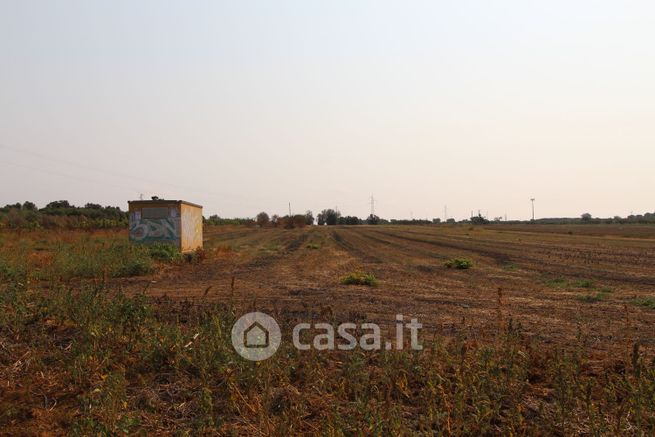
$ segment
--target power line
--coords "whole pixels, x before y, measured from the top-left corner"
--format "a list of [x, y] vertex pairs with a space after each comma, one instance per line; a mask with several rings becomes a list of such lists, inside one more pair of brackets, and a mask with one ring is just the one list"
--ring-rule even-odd
[[[190, 191], [193, 193], [201, 193], [194, 187], [171, 183], [167, 181], [159, 181], [152, 179], [144, 178], [131, 174], [113, 170], [108, 170], [97, 167], [86, 165], [63, 159], [50, 155], [35, 152], [27, 150], [23, 150], [0, 143], [0, 149], [8, 150], [48, 160], [75, 167], [96, 173], [103, 173], [110, 176], [130, 179], [156, 185], [165, 185], [180, 190]], [[203, 191], [202, 194], [222, 199], [229, 198], [235, 198], [235, 200], [240, 200], [238, 195], [226, 192], [215, 192]]]
[[[104, 169], [97, 167], [82, 164], [63, 159], [50, 155], [35, 152], [27, 150], [23, 150], [0, 143], [0, 149], [17, 152], [26, 155], [40, 158], [52, 162], [58, 162], [58, 163], [92, 172], [95, 174], [103, 173], [108, 176], [122, 180], [127, 179], [144, 182], [150, 185], [160, 186], [164, 185], [177, 190], [185, 192], [183, 194], [203, 199], [213, 198], [226, 203], [237, 201], [243, 206], [244, 199], [237, 194], [218, 192], [200, 191], [193, 187], [175, 184], [165, 181], [159, 181], [140, 177], [118, 171]], [[57, 172], [50, 169], [42, 168], [23, 164], [13, 163], [3, 159], [1, 163], [10, 164], [14, 166], [26, 168], [40, 172], [53, 174], [73, 179], [96, 183], [105, 186], [111, 186], [116, 188], [127, 189], [136, 194], [140, 194], [144, 187], [140, 184], [142, 186], [133, 186], [129, 187], [86, 177], [76, 176], [61, 172]], [[254, 207], [259, 207], [267, 202], [259, 199], [255, 199], [247, 203]], [[218, 210], [222, 209], [208, 202], [203, 202], [206, 206]], [[161, 192], [166, 190], [156, 189], [156, 194], [161, 195]], [[143, 191], [149, 192], [150, 188]]]
[[17, 163], [3, 160], [0, 164], [4, 164], [10, 167], [14, 166], [51, 174], [76, 180], [86, 182], [90, 182], [95, 184], [107, 186], [111, 186], [115, 188], [119, 188], [123, 190], [129, 190], [133, 192], [136, 192], [133, 187], [127, 187], [127, 186], [110, 183], [103, 182], [93, 179], [85, 177], [76, 176], [65, 173], [54, 171], [50, 169], [46, 169]]

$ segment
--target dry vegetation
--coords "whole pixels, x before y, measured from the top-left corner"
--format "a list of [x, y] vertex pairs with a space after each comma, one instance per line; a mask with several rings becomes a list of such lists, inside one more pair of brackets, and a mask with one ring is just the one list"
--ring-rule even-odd
[[[487, 228], [462, 226], [378, 226], [269, 229], [221, 226], [207, 228], [205, 251], [187, 259], [162, 248], [130, 247], [125, 231], [41, 231], [0, 233], [0, 430], [8, 435], [55, 434], [234, 434], [238, 435], [319, 434], [332, 435], [461, 434], [652, 435], [655, 431], [655, 226], [497, 226]], [[273, 314], [287, 335], [296, 321], [333, 323], [375, 321], [391, 330], [396, 312], [421, 320], [424, 351], [334, 352], [296, 351], [286, 337], [275, 356], [258, 364], [242, 360], [232, 349], [229, 336], [233, 320], [253, 308]], [[466, 269], [445, 267], [452, 260], [471, 261]]]

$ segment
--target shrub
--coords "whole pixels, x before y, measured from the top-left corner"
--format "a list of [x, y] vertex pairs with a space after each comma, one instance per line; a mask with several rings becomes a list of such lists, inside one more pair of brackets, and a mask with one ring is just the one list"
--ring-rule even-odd
[[263, 227], [269, 225], [270, 221], [270, 219], [269, 215], [265, 212], [260, 212], [256, 217], [256, 223], [261, 227]]
[[362, 272], [354, 272], [341, 277], [341, 283], [345, 285], [360, 285], [373, 286], [377, 284], [377, 281], [374, 275]]
[[464, 269], [468, 269], [472, 267], [473, 266], [473, 262], [471, 260], [462, 258], [454, 258], [445, 262], [444, 264], [447, 268]]

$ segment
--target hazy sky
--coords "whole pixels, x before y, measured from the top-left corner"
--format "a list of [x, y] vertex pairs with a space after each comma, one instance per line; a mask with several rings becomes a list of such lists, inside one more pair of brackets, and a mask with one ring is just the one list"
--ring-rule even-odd
[[472, 210], [524, 219], [530, 216], [530, 197], [535, 197], [537, 217], [592, 215], [608, 216], [655, 211], [655, 2], [651, 1], [291, 1], [56, 1], [0, 0], [0, 204], [31, 200], [42, 206], [49, 200], [66, 199], [77, 204], [92, 202], [127, 207], [127, 200], [149, 195], [190, 200], [205, 205], [205, 215], [254, 216], [259, 210], [285, 215], [289, 200], [294, 213], [338, 206], [343, 214], [367, 216], [372, 193], [376, 199], [376, 213], [386, 218], [442, 218], [445, 203], [451, 216], [464, 219]]

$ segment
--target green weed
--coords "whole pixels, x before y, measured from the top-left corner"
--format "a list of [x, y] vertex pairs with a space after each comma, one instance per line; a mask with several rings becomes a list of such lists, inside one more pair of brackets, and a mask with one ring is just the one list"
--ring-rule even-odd
[[594, 288], [594, 285], [592, 281], [588, 280], [581, 280], [574, 284], [578, 287], [583, 288]]
[[102, 245], [86, 244], [73, 245], [69, 244], [62, 244], [55, 248], [53, 262], [46, 269], [41, 276], [46, 278], [55, 277], [63, 279], [80, 278], [97, 278], [105, 276], [113, 277], [134, 276], [150, 273], [155, 269], [147, 246], [132, 245], [128, 242], [110, 242]]
[[472, 267], [473, 266], [473, 262], [471, 260], [462, 258], [454, 258], [445, 262], [444, 264], [447, 268], [464, 269], [468, 269]]
[[182, 255], [178, 247], [174, 245], [168, 244], [163, 244], [159, 243], [147, 246], [150, 257], [156, 260], [160, 261], [164, 261], [171, 262], [178, 261], [182, 259]]
[[591, 294], [586, 294], [581, 296], [577, 296], [576, 299], [583, 302], [589, 303], [593, 303], [602, 301], [606, 299], [607, 295], [608, 294], [601, 292], [597, 292], [599, 293]]
[[557, 278], [546, 279], [544, 282], [545, 285], [552, 288], [560, 288], [566, 286], [568, 282], [566, 278], [560, 277], [555, 277]]
[[357, 271], [341, 277], [340, 282], [345, 285], [362, 285], [373, 286], [377, 284], [377, 280], [373, 274], [366, 273]]
[[644, 307], [652, 309], [655, 309], [655, 298], [647, 297], [649, 298], [638, 298], [633, 300], [633, 304]]

